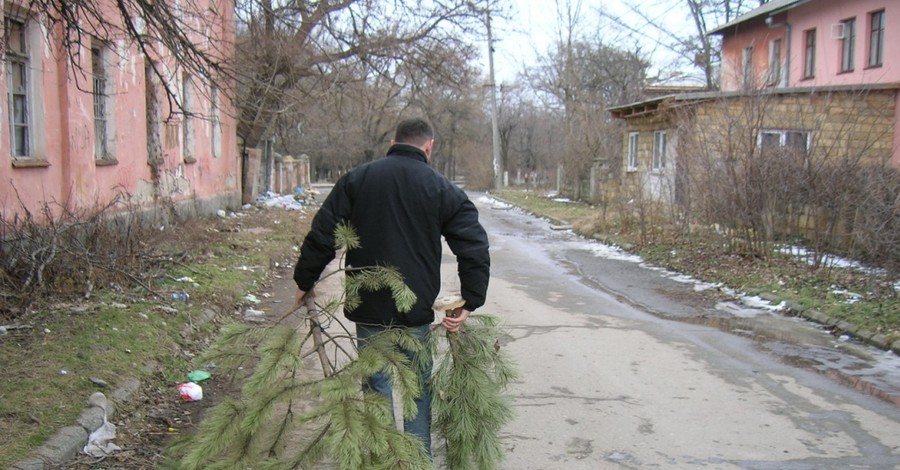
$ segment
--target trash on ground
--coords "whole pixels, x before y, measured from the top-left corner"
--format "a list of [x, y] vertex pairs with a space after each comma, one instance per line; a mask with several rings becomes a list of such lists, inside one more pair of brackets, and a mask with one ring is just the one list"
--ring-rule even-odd
[[193, 382], [189, 382], [181, 384], [177, 386], [181, 399], [185, 401], [198, 401], [202, 399], [203, 394], [201, 386]]
[[82, 450], [82, 452], [95, 458], [102, 458], [114, 453], [112, 452], [123, 450], [119, 446], [109, 441], [116, 439], [116, 426], [108, 422], [105, 410], [104, 409], [102, 425], [91, 433], [86, 444]]
[[95, 377], [89, 377], [89, 381], [95, 385], [96, 385], [100, 387], [104, 387], [104, 388], [108, 386], [108, 384], [105, 380]]
[[258, 201], [262, 203], [267, 207], [275, 207], [290, 210], [303, 210], [303, 204], [296, 200], [294, 195], [282, 195], [271, 192], [267, 192], [258, 196]]
[[258, 310], [251, 308], [247, 308], [244, 313], [244, 319], [247, 321], [256, 322], [265, 321], [265, 311]]
[[251, 294], [247, 294], [244, 296], [244, 300], [256, 304], [260, 302], [260, 301], [255, 295]]
[[195, 370], [187, 373], [187, 379], [191, 382], [195, 383], [210, 379], [211, 375], [209, 372], [201, 370]]
[[188, 293], [184, 292], [177, 292], [172, 294], [171, 293], [171, 298], [175, 300], [184, 301], [188, 301], [190, 297]]

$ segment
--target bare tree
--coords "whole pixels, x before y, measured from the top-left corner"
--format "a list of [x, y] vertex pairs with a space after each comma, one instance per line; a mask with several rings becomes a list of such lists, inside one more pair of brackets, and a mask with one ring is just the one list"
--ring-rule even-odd
[[[150, 71], [163, 86], [172, 112], [183, 111], [177, 80], [173, 79], [176, 69], [215, 85], [223, 91], [230, 91], [229, 80], [233, 77], [230, 65], [232, 42], [230, 37], [234, 29], [229, 24], [233, 13], [226, 2], [224, 8], [215, 8], [219, 4], [201, 0], [182, 0], [178, 2], [143, 0], [27, 0], [11, 8], [20, 8], [24, 14], [39, 15], [46, 25], [47, 40], [64, 55], [70, 68], [78, 73], [72, 75], [81, 89], [92, 93], [91, 84], [80, 82], [80, 77], [90, 73], [90, 62], [84, 63], [81, 56], [83, 48], [93, 38], [112, 43], [118, 41], [135, 48], [148, 60]], [[126, 55], [129, 48], [112, 49]]]
[[333, 77], [330, 72], [337, 64], [350, 60], [357, 60], [368, 64], [376, 75], [394, 76], [398, 62], [416, 62], [423, 68], [435, 65], [425, 51], [433, 50], [435, 44], [460, 48], [464, 47], [464, 33], [475, 31], [479, 26], [478, 12], [490, 7], [495, 0], [444, 0], [426, 4], [419, 2], [382, 2], [371, 0], [339, 0], [274, 2], [270, 0], [241, 0], [238, 5], [238, 32], [237, 63], [241, 71], [238, 134], [246, 146], [253, 146], [271, 133], [271, 127], [277, 116], [288, 111], [294, 104], [290, 94], [308, 78]]
[[528, 71], [529, 82], [534, 91], [544, 99], [544, 103], [562, 114], [564, 132], [556, 139], [561, 142], [556, 147], [566, 175], [563, 179], [568, 183], [570, 195], [579, 198], [589, 196], [588, 188], [596, 182], [586, 176], [591, 175], [593, 165], [606, 166], [606, 174], [617, 175], [621, 142], [621, 123], [613, 120], [605, 110], [614, 105], [637, 100], [641, 95], [648, 65], [636, 51], [625, 51], [603, 43], [591, 43], [584, 40], [569, 40], [565, 43], [560, 43], [554, 51], [542, 58], [538, 66]]
[[[626, 15], [617, 15], [605, 10], [599, 11], [600, 15], [610, 19], [626, 33], [637, 40], [674, 53], [676, 60], [668, 65], [671, 70], [669, 76], [683, 79], [682, 68], [689, 67], [700, 70], [705, 87], [715, 88], [718, 83], [719, 45], [716, 38], [707, 34], [712, 28], [726, 23], [760, 4], [755, 0], [681, 0], [681, 5], [672, 1], [663, 7], [649, 8], [632, 0], [624, 4], [630, 13]], [[677, 29], [687, 23], [691, 25], [691, 29]], [[673, 17], [678, 18], [679, 11], [683, 12], [683, 17], [673, 22]], [[662, 76], [657, 80], [664, 80], [670, 77]]]

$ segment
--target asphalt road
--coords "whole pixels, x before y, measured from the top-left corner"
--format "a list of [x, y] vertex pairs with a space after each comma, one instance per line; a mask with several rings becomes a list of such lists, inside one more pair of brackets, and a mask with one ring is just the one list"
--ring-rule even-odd
[[[823, 371], [831, 367], [856, 370], [884, 388], [895, 387], [900, 379], [900, 367], [894, 355], [843, 342], [804, 322], [708, 295], [689, 282], [622, 257], [598, 255], [604, 248], [569, 232], [553, 230], [548, 222], [493, 204], [483, 196], [473, 195], [492, 244], [492, 280], [485, 310], [504, 318], [509, 335], [504, 344], [519, 362], [523, 377], [512, 390], [517, 416], [504, 432], [505, 469], [692, 469], [900, 469], [900, 407], [840, 384]], [[445, 254], [444, 280], [452, 285], [454, 257]]]

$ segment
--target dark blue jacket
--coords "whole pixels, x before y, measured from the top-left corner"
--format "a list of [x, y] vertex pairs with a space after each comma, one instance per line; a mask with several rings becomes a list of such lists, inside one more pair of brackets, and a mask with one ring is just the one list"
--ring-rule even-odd
[[335, 257], [334, 230], [339, 222], [348, 222], [360, 236], [361, 247], [347, 252], [347, 264], [355, 268], [379, 265], [388, 265], [398, 268], [406, 283], [417, 296], [416, 304], [409, 313], [399, 313], [388, 290], [362, 293], [360, 306], [345, 314], [349, 320], [368, 324], [417, 326], [434, 322], [432, 305], [441, 287], [440, 271], [442, 252], [442, 235], [457, 258], [462, 297], [466, 300], [465, 308], [472, 311], [484, 304], [488, 284], [490, 263], [487, 234], [479, 222], [477, 210], [464, 192], [445, 177], [428, 165], [424, 152], [412, 145], [396, 144], [390, 148], [386, 157], [355, 168], [339, 179], [314, 218], [311, 229], [305, 238], [293, 276], [299, 288], [307, 292], [318, 279], [325, 267]]

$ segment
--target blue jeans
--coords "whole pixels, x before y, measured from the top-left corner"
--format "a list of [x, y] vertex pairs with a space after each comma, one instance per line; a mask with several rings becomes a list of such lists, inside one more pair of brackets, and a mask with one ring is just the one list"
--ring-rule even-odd
[[[424, 359], [424, 366], [419, 372], [419, 382], [422, 388], [420, 397], [415, 400], [417, 411], [415, 416], [408, 419], [404, 416], [404, 430], [420, 439], [429, 457], [431, 456], [431, 407], [432, 393], [430, 383], [430, 378], [432, 367], [432, 360], [430, 356]], [[363, 386], [364, 390], [372, 390], [382, 394], [391, 400], [392, 396], [392, 390], [389, 378], [383, 373], [379, 372], [372, 376]], [[359, 348], [365, 347], [365, 340], [389, 328], [385, 326], [367, 325], [356, 323], [357, 343]], [[425, 341], [430, 333], [430, 324], [417, 327], [408, 327], [406, 331], [421, 341]], [[415, 359], [412, 351], [402, 350], [414, 365]]]

